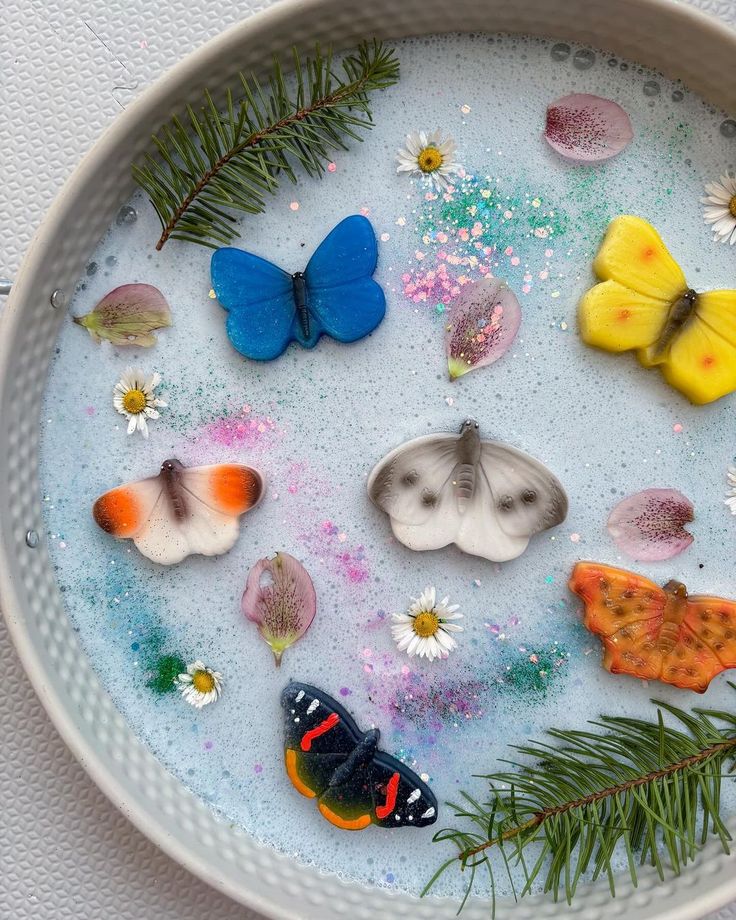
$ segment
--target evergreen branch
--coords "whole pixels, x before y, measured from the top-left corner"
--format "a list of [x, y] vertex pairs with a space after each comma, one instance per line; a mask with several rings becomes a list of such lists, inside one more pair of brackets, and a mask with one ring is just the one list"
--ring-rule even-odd
[[[467, 824], [464, 828], [445, 828], [435, 834], [434, 841], [454, 843], [458, 853], [444, 862], [423, 890], [425, 895], [452, 865], [470, 872], [461, 909], [474, 887], [478, 870], [483, 869], [489, 877], [492, 912], [495, 916], [495, 883], [492, 853], [498, 852], [513, 888], [512, 870], [519, 869], [524, 884], [519, 896], [530, 893], [537, 879], [543, 879], [543, 889], [557, 900], [562, 892], [570, 904], [582, 879], [606, 876], [611, 894], [615, 895], [614, 862], [620, 852], [624, 856], [632, 882], [637, 884], [637, 863], [650, 863], [663, 879], [667, 868], [677, 875], [713, 834], [728, 853], [730, 836], [721, 816], [721, 780], [726, 763], [736, 764], [736, 716], [727, 712], [697, 708], [688, 713], [664, 702], [653, 701], [658, 705], [655, 721], [618, 717], [603, 717], [592, 725], [595, 730], [549, 730], [554, 743], [536, 742], [513, 748], [527, 760], [508, 763], [515, 769], [485, 775], [490, 787], [490, 800], [482, 804], [463, 792], [461, 804], [448, 803]], [[675, 722], [665, 725], [665, 714]]]
[[206, 89], [200, 111], [188, 106], [186, 123], [176, 116], [153, 137], [156, 154], [146, 154], [143, 165], [133, 165], [133, 179], [148, 194], [163, 228], [155, 249], [160, 250], [168, 239], [186, 240], [214, 248], [239, 237], [233, 210], [256, 214], [264, 210], [266, 193], [276, 193], [280, 173], [296, 183], [296, 165], [312, 177], [323, 173], [331, 151], [347, 148], [346, 139], [361, 140], [359, 131], [373, 126], [368, 94], [396, 83], [399, 75], [399, 63], [394, 52], [376, 40], [364, 43], [342, 61], [342, 75], [334, 73], [331, 50], [324, 55], [317, 44], [314, 56], [302, 63], [296, 48], [293, 52], [294, 74], [290, 91], [278, 58], [265, 85], [255, 76], [240, 75], [239, 102], [231, 88], [227, 90], [225, 108], [221, 112]]

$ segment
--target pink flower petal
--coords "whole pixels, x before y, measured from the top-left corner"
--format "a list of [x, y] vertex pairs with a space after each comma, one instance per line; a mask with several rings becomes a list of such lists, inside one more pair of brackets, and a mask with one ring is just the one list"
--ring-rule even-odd
[[241, 609], [246, 618], [257, 624], [262, 637], [272, 649], [278, 667], [283, 652], [306, 633], [314, 618], [316, 611], [316, 595], [312, 580], [305, 568], [290, 554], [278, 552], [273, 558], [260, 559], [249, 573], [241, 603]]
[[693, 541], [693, 536], [684, 529], [684, 525], [694, 519], [693, 506], [689, 499], [677, 490], [667, 489], [649, 489], [624, 498], [612, 511], [607, 523], [609, 532], [620, 549], [632, 558], [642, 561], [660, 561], [674, 557], [686, 549]]
[[91, 312], [83, 316], [72, 317], [74, 322], [86, 328], [95, 342], [105, 339], [118, 346], [128, 346], [151, 347], [156, 341], [155, 330], [171, 326], [171, 313], [167, 302], [162, 293], [154, 286], [142, 283], [135, 283], [120, 286], [107, 293]]
[[551, 104], [547, 109], [544, 135], [549, 145], [565, 158], [578, 162], [593, 162], [606, 160], [620, 153], [632, 140], [633, 132], [630, 120], [625, 111], [615, 102], [591, 94], [570, 94]]
[[478, 281], [466, 284], [452, 306], [446, 328], [445, 341], [450, 379], [455, 379], [476, 368], [488, 365], [499, 359], [510, 347], [518, 331], [521, 320], [521, 308], [515, 295], [504, 281], [493, 277], [486, 277]]

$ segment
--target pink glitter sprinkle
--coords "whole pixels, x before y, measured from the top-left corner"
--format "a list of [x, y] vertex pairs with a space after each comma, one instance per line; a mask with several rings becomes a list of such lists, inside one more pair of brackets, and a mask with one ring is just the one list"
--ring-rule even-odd
[[370, 212], [370, 208], [366, 206], [364, 206], [360, 208], [360, 214], [365, 217], [369, 216]]
[[87, 416], [91, 417], [95, 415], [96, 411], [95, 407], [91, 405], [85, 407], [84, 411]]
[[257, 762], [254, 766], [254, 771], [256, 774], [260, 774], [263, 770], [263, 768], [262, 764], [258, 763]]
[[512, 265], [517, 266], [520, 264], [520, 258], [517, 256], [513, 256], [510, 261]]
[[683, 426], [681, 423], [677, 423], [673, 425], [673, 431], [676, 433], [681, 433], [683, 430]]
[[522, 292], [526, 294], [528, 294], [531, 290], [531, 285], [525, 283], [522, 287]]
[[544, 270], [539, 273], [539, 278], [542, 280], [546, 280], [549, 276], [549, 272], [546, 270]]
[[212, 740], [208, 740], [204, 742], [203, 746], [205, 750], [211, 750], [214, 746]]
[[581, 538], [580, 534], [576, 533], [572, 533], [570, 536], [571, 543], [572, 542], [576, 544], [580, 542]]
[[550, 248], [551, 249], [546, 249], [544, 254], [546, 258], [551, 258], [553, 254], [553, 250]]
[[327, 167], [328, 172], [333, 173], [337, 170], [337, 166], [335, 162], [330, 162]]
[[386, 242], [390, 239], [390, 234], [386, 232], [383, 232], [380, 237], [381, 241]]
[[293, 211], [297, 211], [298, 210], [300, 206], [298, 201], [293, 201], [289, 204], [289, 208]]
[[511, 246], [507, 246], [504, 251], [504, 254], [508, 256], [512, 255], [513, 251], [513, 247]]
[[254, 416], [250, 406], [246, 405], [239, 415], [225, 417], [210, 423], [207, 427], [207, 434], [214, 443], [229, 447], [245, 446], [251, 448], [257, 445], [266, 437], [272, 436], [276, 431], [276, 425], [273, 419], [267, 416]]

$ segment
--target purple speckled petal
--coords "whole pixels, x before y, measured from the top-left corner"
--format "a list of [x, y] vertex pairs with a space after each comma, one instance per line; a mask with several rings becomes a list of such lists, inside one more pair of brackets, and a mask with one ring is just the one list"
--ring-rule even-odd
[[618, 104], [610, 100], [590, 94], [570, 94], [551, 104], [547, 109], [544, 135], [549, 145], [565, 158], [581, 163], [607, 160], [621, 152], [633, 139], [633, 131], [629, 117]]
[[694, 519], [693, 506], [689, 499], [677, 490], [669, 489], [649, 489], [627, 497], [615, 506], [608, 519], [607, 528], [619, 548], [634, 559], [642, 561], [660, 561], [674, 557], [686, 549], [694, 541], [692, 536], [683, 526]]
[[172, 325], [171, 314], [168, 303], [162, 293], [154, 286], [142, 283], [134, 283], [120, 286], [107, 293], [91, 312], [83, 316], [72, 317], [74, 322], [86, 328], [94, 341], [99, 342], [104, 338], [117, 346], [128, 346], [151, 347], [156, 341], [155, 331]]
[[316, 611], [316, 596], [313, 583], [308, 573], [298, 560], [286, 553], [279, 552], [272, 558], [260, 559], [249, 573], [241, 603], [241, 608], [246, 618], [257, 624], [262, 637], [272, 649], [278, 667], [283, 652], [306, 633], [314, 618]]
[[472, 370], [492, 363], [500, 358], [510, 347], [518, 331], [521, 320], [521, 309], [517, 298], [505, 282], [496, 278], [487, 277], [464, 285], [461, 292], [452, 305], [446, 327], [445, 340], [449, 374], [453, 380]]

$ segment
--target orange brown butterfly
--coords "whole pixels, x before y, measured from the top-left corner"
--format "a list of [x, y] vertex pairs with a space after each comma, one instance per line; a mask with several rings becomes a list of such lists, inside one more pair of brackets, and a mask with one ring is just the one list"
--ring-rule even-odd
[[582, 599], [585, 605], [584, 624], [590, 631], [600, 636], [605, 650], [603, 663], [608, 672], [626, 674], [648, 680], [658, 680], [685, 689], [704, 692], [717, 674], [736, 665], [736, 601], [705, 595], [689, 596], [685, 585], [673, 579], [661, 588], [653, 582], [635, 573], [592, 562], [578, 562], [574, 568], [569, 583], [570, 589]]

